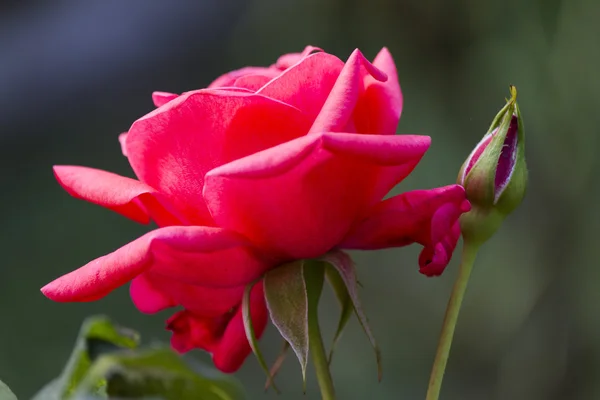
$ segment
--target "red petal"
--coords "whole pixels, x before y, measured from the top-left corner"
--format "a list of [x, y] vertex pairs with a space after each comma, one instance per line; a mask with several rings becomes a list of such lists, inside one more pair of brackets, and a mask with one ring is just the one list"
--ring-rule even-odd
[[171, 226], [152, 231], [115, 251], [97, 259], [78, 269], [59, 278], [42, 288], [42, 292], [52, 300], [63, 302], [76, 301], [92, 301], [103, 297], [142, 273], [151, 269], [156, 273], [184, 282], [206, 286], [229, 287], [244, 285], [260, 276], [269, 266], [256, 256], [253, 249], [248, 246], [245, 240], [236, 234], [222, 229], [193, 226]]
[[148, 314], [154, 314], [168, 308], [176, 306], [177, 304], [169, 295], [162, 291], [156, 281], [150, 276], [148, 272], [144, 272], [133, 279], [130, 286], [130, 295], [134, 304], [140, 312]]
[[150, 186], [136, 180], [118, 175], [105, 171], [86, 167], [74, 166], [55, 166], [53, 170], [57, 180], [64, 189], [75, 198], [82, 199], [107, 208], [140, 223], [148, 223], [152, 219], [162, 226], [183, 223], [182, 219], [164, 197]]
[[186, 310], [178, 312], [168, 319], [166, 328], [172, 332], [171, 343], [172, 347], [180, 353], [184, 353], [196, 348], [212, 352], [219, 340], [228, 321], [232, 315], [225, 315], [215, 318], [198, 317]]
[[357, 49], [351, 55], [345, 64], [336, 81], [329, 95], [318, 116], [311, 127], [310, 131], [315, 133], [326, 132], [339, 132], [346, 131], [352, 115], [359, 99], [360, 94], [364, 89], [364, 80], [369, 74], [376, 80], [383, 82], [387, 80], [386, 74], [374, 66], [365, 58], [361, 52]]
[[269, 67], [245, 67], [240, 69], [229, 72], [219, 77], [208, 86], [208, 88], [217, 88], [234, 86], [234, 83], [240, 78], [247, 75], [260, 75], [268, 77], [272, 79], [282, 72], [277, 68]]
[[[251, 351], [244, 329], [241, 307], [237, 307], [233, 314], [227, 313], [217, 317], [210, 318], [197, 316], [187, 310], [179, 312], [169, 319], [166, 327], [174, 333], [171, 340], [173, 348], [182, 353], [198, 348], [205, 350], [212, 354], [215, 366], [223, 372], [232, 373], [239, 369]], [[250, 305], [250, 312], [254, 329], [257, 339], [261, 337], [267, 324], [268, 316], [263, 292], [262, 283], [257, 283], [251, 292]]]
[[121, 133], [118, 137], [119, 142], [121, 146], [122, 153], [126, 158], [127, 156], [126, 142], [127, 136], [127, 132], [123, 133]]
[[188, 284], [148, 271], [133, 279], [130, 288], [130, 295], [137, 308], [143, 313], [154, 313], [173, 306], [181, 306], [198, 316], [214, 317], [224, 314], [241, 302], [244, 287], [218, 288]]
[[179, 95], [172, 93], [157, 91], [152, 93], [152, 98], [153, 102], [156, 107], [159, 107], [165, 104], [178, 97]]
[[299, 259], [319, 256], [337, 245], [357, 218], [361, 217], [374, 202], [381, 199], [383, 184], [403, 179], [419, 161], [429, 145], [429, 138], [415, 136], [375, 135], [364, 135], [339, 133], [306, 136], [225, 165], [211, 171], [207, 175], [203, 193], [214, 219], [220, 226], [242, 233], [260, 246], [286, 258]]
[[130, 163], [140, 180], [164, 193], [191, 222], [197, 225], [213, 225], [212, 220], [201, 196], [205, 172], [230, 161], [285, 142], [306, 133], [309, 123], [300, 111], [283, 103], [257, 95], [234, 91], [203, 90], [184, 94], [135, 122], [127, 135], [127, 149]]
[[234, 83], [234, 86], [237, 87], [247, 89], [253, 92], [255, 92], [271, 80], [271, 78], [263, 75], [247, 75], [237, 79]]
[[461, 214], [470, 210], [470, 206], [465, 197], [464, 188], [458, 184], [429, 190], [420, 190], [408, 192], [388, 199], [376, 205], [365, 219], [354, 227], [347, 237], [341, 243], [340, 248], [370, 250], [405, 246], [416, 242], [421, 244], [425, 247], [420, 258], [421, 272], [427, 275], [439, 275], [449, 261], [460, 234], [460, 229], [456, 232], [455, 226]]
[[364, 79], [365, 91], [360, 97], [355, 111], [354, 120], [357, 132], [361, 133], [382, 134], [395, 134], [403, 106], [403, 98], [399, 83], [395, 64], [392, 57], [387, 48], [383, 48], [374, 60], [373, 65], [383, 71], [389, 79], [383, 83], [369, 75]]
[[315, 52], [322, 52], [323, 50], [317, 47], [312, 46], [308, 45], [301, 53], [291, 53], [280, 56], [274, 66], [275, 67], [281, 70], [284, 70], [296, 64], [303, 59], [308, 56]]
[[314, 121], [321, 110], [344, 66], [343, 62], [335, 56], [325, 53], [315, 53], [303, 59], [261, 88], [258, 93], [294, 106], [304, 112], [310, 120]]

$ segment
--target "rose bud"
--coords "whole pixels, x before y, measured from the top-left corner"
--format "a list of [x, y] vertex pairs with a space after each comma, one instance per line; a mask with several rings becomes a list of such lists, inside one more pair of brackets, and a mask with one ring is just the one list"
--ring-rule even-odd
[[525, 159], [525, 142], [522, 119], [516, 99], [517, 95], [516, 87], [510, 86], [511, 97], [506, 104], [495, 117], [488, 131], [466, 160], [459, 173], [457, 183], [465, 188], [467, 199], [471, 202], [472, 210], [462, 216], [460, 220], [462, 233], [465, 239], [481, 244], [489, 239], [497, 230], [506, 216], [515, 210], [522, 201], [526, 192], [527, 180], [527, 171]]

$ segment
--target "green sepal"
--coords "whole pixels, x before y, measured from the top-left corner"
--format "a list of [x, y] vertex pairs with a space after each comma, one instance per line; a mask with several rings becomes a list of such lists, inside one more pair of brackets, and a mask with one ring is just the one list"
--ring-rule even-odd
[[344, 281], [341, 276], [335, 268], [328, 264], [326, 267], [325, 271], [327, 279], [335, 294], [341, 308], [340, 318], [338, 324], [331, 346], [328, 358], [328, 362], [331, 363], [334, 351], [338, 341], [346, 325], [354, 312], [354, 307]]
[[306, 384], [306, 371], [309, 349], [309, 312], [316, 312], [316, 306], [322, 290], [324, 275], [324, 267], [322, 263], [309, 260], [300, 260], [295, 262], [289, 263], [269, 271], [264, 278], [264, 290], [267, 307], [269, 311], [271, 320], [282, 336], [291, 346], [301, 366], [304, 389]]
[[[283, 344], [279, 354], [277, 358], [269, 370], [270, 374], [274, 379], [277, 374], [282, 366], [285, 359], [288, 351], [290, 347], [289, 343], [285, 340], [283, 340]], [[271, 385], [272, 379], [267, 379], [264, 389], [266, 392]]]
[[242, 304], [242, 310], [243, 322], [246, 336], [251, 348], [261, 367], [267, 376], [268, 382], [278, 394], [280, 392], [276, 385], [265, 360], [259, 347], [252, 321], [250, 309], [250, 297], [251, 291], [256, 282], [256, 281], [246, 285], [243, 295]]
[[345, 253], [341, 251], [334, 251], [327, 254], [320, 259], [330, 264], [337, 272], [344, 283], [348, 294], [351, 299], [355, 313], [375, 353], [378, 373], [378, 378], [381, 382], [382, 374], [382, 365], [381, 352], [368, 323], [368, 320], [362, 309], [361, 303], [359, 298], [357, 280], [354, 263], [350, 257]]

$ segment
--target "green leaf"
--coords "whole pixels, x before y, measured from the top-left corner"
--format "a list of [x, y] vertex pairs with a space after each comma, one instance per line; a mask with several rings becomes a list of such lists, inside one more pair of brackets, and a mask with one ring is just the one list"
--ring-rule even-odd
[[348, 293], [352, 301], [356, 315], [375, 352], [378, 371], [378, 379], [381, 380], [382, 374], [381, 352], [368, 324], [368, 320], [362, 309], [358, 293], [357, 281], [354, 263], [350, 257], [345, 253], [341, 251], [334, 251], [326, 254], [321, 260], [328, 263], [337, 270], [346, 287]]
[[246, 336], [252, 350], [260, 365], [267, 375], [268, 382], [278, 394], [279, 390], [276, 385], [263, 356], [260, 350], [253, 326], [250, 310], [250, 297], [251, 291], [256, 282], [252, 282], [245, 287], [242, 302], [242, 310], [243, 322]]
[[106, 380], [106, 393], [109, 398], [158, 398], [166, 400], [196, 399], [211, 400], [231, 400], [244, 398], [241, 386], [233, 378], [222, 375], [214, 375], [210, 378], [200, 375], [181, 357], [168, 348], [158, 348], [133, 352], [123, 352], [101, 355], [93, 365], [77, 391], [77, 396], [84, 398], [89, 398], [88, 394], [94, 391], [97, 381]]
[[331, 363], [334, 351], [338, 341], [345, 327], [354, 311], [354, 307], [350, 296], [343, 280], [335, 268], [328, 264], [325, 270], [326, 276], [341, 306], [341, 313], [337, 328], [333, 339], [328, 358], [328, 362]]
[[17, 398], [7, 385], [1, 381], [0, 382], [0, 400], [17, 400]]
[[272, 321], [282, 336], [290, 345], [300, 362], [304, 385], [306, 381], [306, 370], [309, 348], [309, 309], [311, 304], [318, 301], [322, 288], [324, 272], [323, 263], [301, 260], [281, 266], [270, 271], [264, 276], [264, 289], [267, 306]]
[[[116, 326], [107, 317], [97, 316], [85, 320], [78, 336], [74, 349], [66, 366], [60, 376], [41, 389], [35, 396], [33, 400], [67, 400], [71, 399], [75, 391], [91, 367], [94, 360], [100, 355], [124, 349], [136, 348], [139, 343], [139, 335], [134, 331]], [[106, 382], [100, 379], [96, 384], [96, 392], [101, 394]]]
[[[289, 350], [290, 346], [288, 342], [284, 339], [282, 348], [276, 360], [271, 367], [269, 373], [273, 379], [278, 373], [283, 364], [284, 361], [287, 355], [287, 351]], [[272, 380], [267, 378], [264, 389], [267, 390], [271, 385]]]

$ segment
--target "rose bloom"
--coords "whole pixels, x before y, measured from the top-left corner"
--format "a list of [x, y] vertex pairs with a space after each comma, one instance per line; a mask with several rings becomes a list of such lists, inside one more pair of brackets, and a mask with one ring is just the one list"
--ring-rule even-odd
[[[250, 351], [243, 325], [241, 303], [244, 288], [270, 269], [293, 260], [318, 257], [334, 249], [378, 249], [418, 243], [424, 247], [419, 260], [421, 273], [438, 276], [448, 263], [460, 235], [457, 218], [470, 208], [461, 185], [409, 192], [381, 201], [384, 196], [413, 170], [431, 144], [429, 136], [395, 135], [403, 102], [394, 61], [385, 47], [371, 63], [356, 49], [345, 63], [335, 56], [309, 46], [301, 53], [283, 55], [271, 67], [248, 67], [222, 75], [207, 88], [178, 94], [159, 92], [152, 94], [156, 109], [134, 122], [128, 132], [120, 136], [123, 154], [127, 157], [138, 180], [87, 167], [55, 166], [55, 178], [70, 195], [105, 207], [140, 223], [155, 222], [159, 227], [117, 250], [55, 280], [41, 290], [48, 298], [61, 302], [80, 302], [97, 300], [130, 281], [130, 297], [141, 312], [154, 313], [170, 307], [182, 307], [168, 320], [167, 328], [173, 332], [172, 346], [182, 353], [198, 347], [212, 354], [216, 367], [225, 372], [237, 371]], [[261, 283], [252, 290], [250, 308], [256, 335], [260, 336], [269, 320]]]

